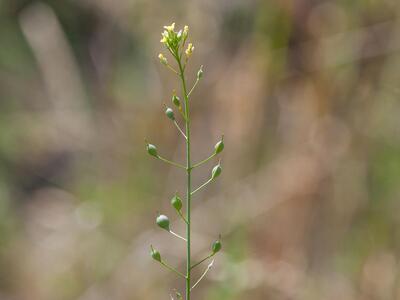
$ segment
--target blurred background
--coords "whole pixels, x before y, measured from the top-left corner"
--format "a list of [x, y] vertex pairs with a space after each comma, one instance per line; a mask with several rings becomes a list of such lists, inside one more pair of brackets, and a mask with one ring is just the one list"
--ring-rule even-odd
[[[185, 144], [163, 112], [174, 89], [179, 90], [178, 80], [156, 58], [163, 49], [159, 41], [162, 27], [175, 21], [179, 29], [188, 24], [195, 51], [187, 70], [191, 84], [200, 65], [204, 63], [204, 78], [194, 93], [192, 99], [194, 160], [198, 161], [208, 156], [221, 135], [225, 134], [225, 150], [222, 154], [223, 176], [196, 196], [193, 204], [194, 256], [196, 261], [206, 255], [213, 240], [222, 235], [223, 248], [207, 278], [194, 290], [194, 299], [221, 300], [249, 299], [344, 300], [400, 299], [400, 2], [396, 0], [281, 0], [261, 1], [222, 0], [172, 1], [150, 0], [1, 0], [0, 8], [0, 300], [87, 300], [168, 299], [174, 288], [183, 291], [183, 282], [151, 260], [148, 247], [152, 243], [171, 264], [184, 269], [184, 244], [157, 228], [154, 223], [158, 211], [170, 215], [176, 232], [184, 232], [168, 202], [175, 192], [184, 193], [184, 174], [147, 156], [144, 145], [145, 138], [154, 143], [165, 157], [181, 162]], [[208, 179], [212, 166], [211, 162], [195, 172], [194, 186]]]

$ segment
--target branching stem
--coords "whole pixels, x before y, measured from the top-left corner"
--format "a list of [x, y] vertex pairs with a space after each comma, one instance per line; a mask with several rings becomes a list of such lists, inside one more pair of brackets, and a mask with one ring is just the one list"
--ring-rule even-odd
[[174, 122], [174, 124], [178, 130], [182, 135], [186, 140], [187, 138], [185, 134], [176, 121], [177, 120], [172, 121]]
[[188, 222], [184, 216], [183, 215], [181, 211], [177, 211], [178, 214], [187, 225]]
[[207, 267], [196, 283], [191, 287], [191, 290], [195, 288], [206, 275], [211, 268], [212, 268], [214, 261], [214, 259]]
[[176, 237], [181, 239], [187, 242], [187, 240], [183, 237], [176, 233], [170, 230], [169, 232]]
[[157, 155], [157, 158], [164, 162], [174, 166], [177, 167], [181, 168], [186, 169], [186, 167], [178, 163], [176, 163], [160, 156], [161, 155]]
[[217, 154], [214, 152], [212, 155], [205, 159], [201, 161], [200, 162], [193, 165], [192, 168], [194, 168], [198, 167], [207, 162], [216, 156]]
[[188, 95], [189, 98], [191, 94], [194, 90], [200, 80], [197, 78], [193, 86], [189, 92]]
[[191, 195], [195, 194], [197, 192], [203, 188], [211, 182], [213, 181], [213, 178], [211, 178], [208, 180], [203, 184], [191, 192]]
[[191, 269], [193, 269], [204, 262], [205, 261], [211, 258], [216, 254], [214, 253], [211, 254], [200, 261], [192, 266]]
[[186, 278], [186, 276], [185, 275], [174, 268], [168, 265], [165, 261], [161, 260], [160, 263], [162, 265], [166, 268], [172, 271], [181, 277]]
[[182, 90], [184, 98], [185, 106], [185, 111], [186, 143], [186, 160], [187, 182], [187, 186], [186, 221], [187, 219], [186, 228], [187, 251], [186, 264], [186, 300], [190, 300], [191, 296], [191, 194], [192, 196], [191, 189], [191, 154], [190, 123], [190, 119], [189, 100], [186, 85], [186, 81], [181, 61], [181, 56], [177, 60], [179, 68], [182, 85]]

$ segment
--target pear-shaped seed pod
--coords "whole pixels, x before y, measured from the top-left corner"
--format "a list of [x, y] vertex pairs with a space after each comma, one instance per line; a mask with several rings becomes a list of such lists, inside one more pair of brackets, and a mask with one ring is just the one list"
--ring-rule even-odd
[[167, 107], [165, 111], [166, 116], [173, 121], [175, 120], [175, 118], [173, 110], [171, 108]]
[[158, 155], [156, 146], [152, 144], [147, 144], [146, 147], [147, 152], [152, 156], [157, 157]]
[[156, 220], [157, 225], [163, 229], [170, 231], [170, 222], [168, 217], [164, 215], [159, 215]]
[[178, 211], [180, 211], [182, 207], [182, 202], [181, 198], [177, 195], [175, 195], [171, 200], [171, 205]]
[[155, 249], [151, 246], [151, 252], [150, 250], [151, 257], [155, 260], [159, 262], [161, 262], [161, 257], [160, 252]]
[[180, 107], [181, 103], [180, 105], [180, 100], [178, 96], [174, 95], [172, 97], [172, 101], [175, 106]]
[[213, 254], [214, 254], [220, 251], [222, 247], [222, 245], [220, 241], [218, 240], [216, 240], [212, 245], [212, 250]]
[[215, 148], [215, 154], [217, 154], [223, 151], [224, 147], [224, 145], [223, 138], [218, 142], [217, 142], [214, 148]]
[[212, 179], [213, 179], [217, 178], [221, 173], [222, 172], [222, 168], [221, 168], [220, 164], [216, 165], [212, 170], [212, 177], [211, 175]]

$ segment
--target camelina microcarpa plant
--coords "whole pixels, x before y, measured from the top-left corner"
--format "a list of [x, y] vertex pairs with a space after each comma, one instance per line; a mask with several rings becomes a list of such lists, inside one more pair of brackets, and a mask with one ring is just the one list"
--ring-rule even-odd
[[[156, 146], [146, 141], [146, 149], [148, 154], [166, 163], [185, 171], [187, 180], [185, 206], [186, 212], [182, 211], [184, 204], [180, 196], [176, 193], [171, 200], [171, 206], [186, 225], [186, 236], [184, 237], [176, 233], [171, 230], [169, 218], [163, 214], [159, 214], [156, 218], [156, 224], [161, 228], [182, 240], [186, 243], [186, 268], [185, 272], [181, 272], [168, 264], [158, 250], [156, 250], [151, 244], [150, 251], [151, 256], [154, 260], [184, 279], [186, 284], [185, 293], [185, 300], [190, 300], [191, 296], [191, 292], [200, 282], [205, 276], [212, 266], [214, 261], [208, 264], [200, 277], [194, 280], [191, 275], [194, 268], [211, 259], [220, 251], [222, 246], [219, 238], [211, 244], [209, 255], [195, 263], [192, 263], [191, 256], [191, 203], [193, 195], [213, 181], [221, 174], [222, 170], [220, 162], [212, 168], [209, 179], [203, 184], [196, 188], [192, 188], [192, 171], [217, 156], [224, 148], [224, 141], [222, 136], [220, 141], [215, 144], [213, 153], [207, 158], [197, 163], [193, 163], [191, 159], [191, 136], [190, 99], [193, 91], [203, 76], [203, 70], [202, 65], [198, 70], [195, 82], [190, 90], [188, 90], [185, 74], [186, 67], [191, 56], [195, 48], [192, 43], [187, 43], [188, 39], [189, 30], [188, 26], [184, 26], [183, 30], [175, 31], [175, 23], [169, 26], [164, 26], [161, 42], [165, 47], [173, 58], [175, 66], [169, 63], [168, 59], [161, 53], [158, 57], [160, 62], [175, 74], [180, 79], [182, 99], [174, 92], [171, 99], [173, 105], [181, 117], [185, 125], [183, 130], [179, 125], [177, 120], [177, 116], [174, 112], [173, 108], [167, 106], [165, 109], [165, 114], [178, 130], [185, 140], [186, 148], [186, 165], [177, 163], [160, 156]], [[182, 294], [176, 290], [170, 299], [184, 300]]]

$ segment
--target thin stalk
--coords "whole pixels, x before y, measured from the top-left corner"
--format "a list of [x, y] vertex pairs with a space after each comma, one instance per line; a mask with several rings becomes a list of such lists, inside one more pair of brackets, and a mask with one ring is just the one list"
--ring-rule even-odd
[[200, 261], [192, 266], [191, 269], [195, 269], [194, 268], [202, 263], [215, 255], [215, 253], [213, 253], [211, 254]]
[[207, 162], [216, 156], [217, 154], [214, 152], [212, 155], [205, 159], [201, 161], [200, 162], [193, 165], [192, 168], [194, 168], [198, 167]]
[[174, 268], [170, 266], [162, 260], [160, 262], [161, 266], [162, 265], [166, 268], [172, 271], [178, 275], [184, 278], [186, 278], [186, 276]]
[[179, 76], [179, 74], [173, 67], [168, 64], [166, 66], [173, 72]]
[[208, 272], [212, 267], [214, 263], [214, 259], [207, 267], [203, 273], [197, 281], [192, 287], [191, 289], [194, 289], [206, 275]]
[[174, 232], [170, 230], [169, 232], [176, 237], [181, 239], [185, 241], [187, 241], [185, 238]]
[[185, 110], [186, 144], [186, 155], [187, 187], [187, 194], [186, 217], [187, 221], [186, 226], [187, 253], [186, 262], [187, 260], [186, 269], [186, 300], [190, 300], [191, 294], [191, 169], [191, 152], [190, 119], [189, 100], [186, 86], [186, 82], [184, 74], [184, 70], [181, 63], [180, 58], [176, 61], [178, 62], [184, 98], [185, 104]]
[[178, 163], [176, 163], [160, 156], [158, 155], [157, 154], [157, 158], [163, 161], [164, 162], [174, 166], [177, 167], [181, 168], [186, 169], [186, 167]]
[[189, 92], [188, 95], [189, 98], [191, 94], [197, 85], [199, 81], [199, 79], [197, 78], [193, 86]]
[[177, 212], [184, 222], [187, 224], [188, 222], [184, 216], [183, 215], [181, 211], [177, 211]]
[[211, 178], [208, 180], [203, 184], [197, 188], [193, 191], [192, 190], [191, 195], [195, 194], [197, 192], [207, 185], [208, 184], [213, 181], [213, 178]]
[[174, 123], [179, 132], [180, 132], [185, 139], [187, 139], [186, 135], [185, 134], [176, 121], [175, 119], [174, 122]]

